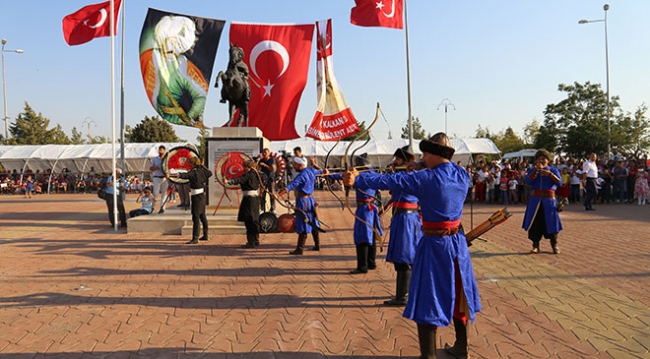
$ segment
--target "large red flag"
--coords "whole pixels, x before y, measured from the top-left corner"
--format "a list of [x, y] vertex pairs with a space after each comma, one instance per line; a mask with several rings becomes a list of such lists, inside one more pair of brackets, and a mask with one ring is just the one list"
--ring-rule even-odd
[[332, 43], [332, 24], [331, 20], [316, 22], [317, 36], [317, 88], [318, 104], [316, 113], [310, 126], [307, 131], [306, 136], [323, 141], [334, 141], [348, 137], [360, 131], [360, 129], [352, 112], [348, 105], [342, 92], [334, 75], [332, 55], [333, 48]]
[[[264, 137], [270, 140], [286, 140], [298, 138], [294, 123], [299, 101], [306, 84], [311, 50], [314, 24], [298, 25], [271, 25], [232, 23], [230, 29], [230, 42], [244, 50], [244, 61], [250, 69], [251, 87], [251, 98], [249, 102], [249, 126], [258, 128], [263, 131]], [[231, 125], [236, 127], [236, 122]]]
[[381, 27], [403, 29], [403, 0], [355, 0], [356, 6], [352, 8], [350, 22], [358, 26]]
[[[66, 42], [70, 45], [78, 45], [88, 42], [97, 37], [103, 37], [110, 36], [110, 0], [102, 3], [86, 6], [74, 13], [64, 17], [62, 22], [63, 30], [63, 34]], [[121, 0], [114, 0], [114, 27], [113, 32], [115, 35], [117, 28], [117, 23]]]

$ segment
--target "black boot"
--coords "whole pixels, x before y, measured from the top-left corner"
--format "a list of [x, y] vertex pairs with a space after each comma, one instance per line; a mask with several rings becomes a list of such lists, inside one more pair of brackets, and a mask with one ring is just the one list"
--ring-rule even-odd
[[254, 240], [254, 235], [248, 234], [246, 235], [247, 241], [247, 243], [241, 247], [245, 248], [253, 248], [255, 247]]
[[299, 234], [297, 246], [295, 250], [291, 252], [289, 252], [289, 254], [296, 255], [302, 255], [303, 253], [303, 249], [307, 238], [307, 234], [303, 233], [304, 234]]
[[259, 247], [260, 246], [259, 233], [256, 233], [254, 236], [253, 234], [254, 242], [255, 247]]
[[462, 319], [453, 318], [453, 320], [456, 336], [456, 340], [453, 346], [445, 344], [445, 351], [449, 354], [455, 358], [462, 359], [468, 358], [468, 346], [467, 329], [467, 325], [463, 323]]
[[557, 234], [554, 234], [550, 239], [550, 241], [553, 253], [555, 254], [559, 254], [560, 252], [560, 250], [558, 246], [557, 245]]
[[368, 252], [369, 248], [368, 244], [356, 245], [357, 268], [349, 272], [352, 274], [359, 274], [368, 272]]
[[421, 354], [420, 358], [432, 359], [436, 359], [436, 331], [437, 327], [430, 325], [424, 325], [418, 324], [417, 327]]
[[320, 244], [319, 235], [318, 231], [314, 230], [312, 231], [312, 235], [314, 242], [314, 247], [312, 247], [312, 250], [315, 251], [319, 251], [320, 249]]
[[384, 302], [385, 305], [392, 306], [405, 306], [408, 298], [408, 292], [410, 281], [411, 270], [409, 268], [408, 270], [397, 271], [396, 286], [396, 296], [390, 300]]
[[376, 250], [377, 246], [376, 245], [376, 241], [374, 241], [373, 244], [368, 247], [368, 270], [372, 270], [376, 269]]

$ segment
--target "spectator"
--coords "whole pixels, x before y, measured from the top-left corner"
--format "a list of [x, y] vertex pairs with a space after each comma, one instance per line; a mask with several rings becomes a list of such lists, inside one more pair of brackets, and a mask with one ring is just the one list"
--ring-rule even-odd
[[152, 195], [150, 187], [146, 187], [139, 195], [136, 200], [136, 203], [141, 203], [141, 208], [139, 209], [132, 210], [129, 214], [131, 218], [143, 215], [148, 215], [152, 213], [155, 206], [156, 198]]

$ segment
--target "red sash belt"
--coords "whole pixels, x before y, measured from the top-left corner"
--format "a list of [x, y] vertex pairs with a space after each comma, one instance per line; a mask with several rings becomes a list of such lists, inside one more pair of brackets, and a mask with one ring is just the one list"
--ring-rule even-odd
[[392, 204], [393, 208], [410, 209], [416, 209], [418, 208], [418, 204], [414, 203], [406, 202], [393, 202]]
[[356, 201], [358, 202], [362, 202], [369, 203], [374, 201], [374, 198], [357, 198]]
[[459, 233], [460, 219], [452, 221], [432, 222], [422, 222], [423, 228], [423, 233], [427, 236], [437, 236], [442, 237]]
[[555, 198], [555, 191], [553, 190], [547, 190], [533, 189], [531, 195], [532, 193], [532, 196], [540, 198]]

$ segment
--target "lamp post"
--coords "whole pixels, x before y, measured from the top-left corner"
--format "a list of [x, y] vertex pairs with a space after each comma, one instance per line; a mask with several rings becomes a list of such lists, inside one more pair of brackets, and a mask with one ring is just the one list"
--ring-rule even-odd
[[90, 117], [86, 117], [82, 123], [82, 125], [87, 125], [88, 129], [87, 136], [89, 140], [89, 143], [91, 143], [93, 138], [92, 137], [90, 131], [90, 125], [94, 123], [95, 127], [97, 126], [95, 121]]
[[445, 114], [445, 134], [447, 134], [447, 120], [448, 106], [454, 107], [452, 108], [455, 110], [456, 110], [455, 106], [448, 98], [444, 98], [441, 103], [438, 105], [437, 110], [439, 110], [441, 106], [444, 106]]
[[596, 20], [581, 20], [577, 23], [581, 24], [585, 24], [597, 22], [604, 22], [605, 35], [606, 75], [606, 108], [607, 128], [608, 134], [607, 143], [608, 159], [611, 155], [611, 132], [610, 109], [610, 94], [609, 71], [608, 48], [607, 14], [608, 9], [609, 11], [609, 4], [605, 4], [603, 7], [604, 13], [604, 18]]
[[8, 123], [7, 106], [6, 87], [5, 64], [4, 57], [4, 53], [7, 52], [23, 53], [23, 49], [11, 50], [5, 50], [5, 45], [7, 42], [6, 38], [1, 40], [2, 46], [2, 68], [3, 86], [4, 108], [5, 135], [5, 139], [8, 139]]

